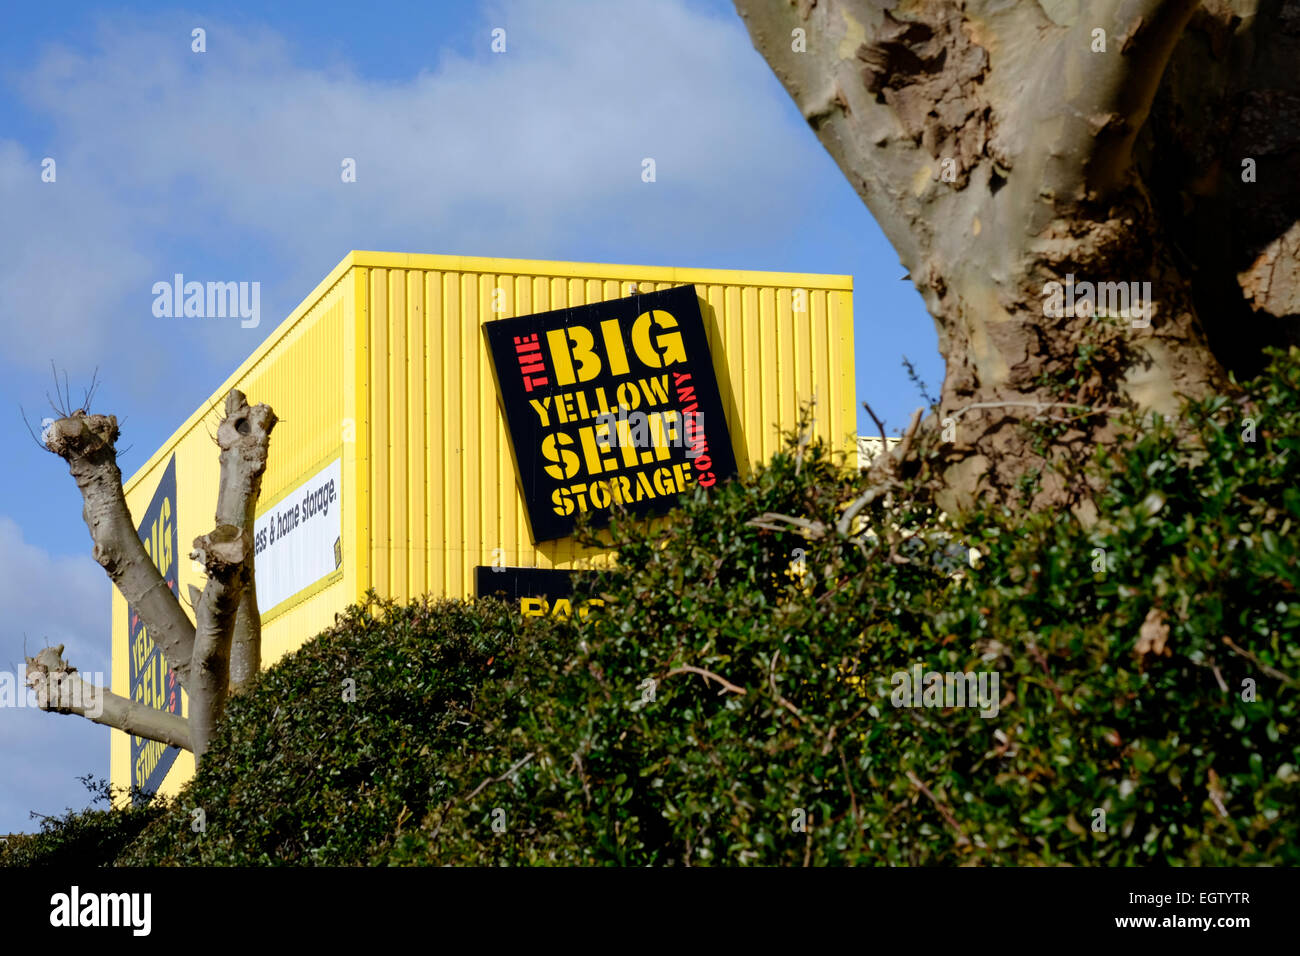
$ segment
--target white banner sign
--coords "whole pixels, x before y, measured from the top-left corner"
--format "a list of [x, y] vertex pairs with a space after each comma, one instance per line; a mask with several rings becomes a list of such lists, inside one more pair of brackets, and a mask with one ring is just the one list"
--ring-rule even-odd
[[261, 614], [341, 568], [341, 459], [336, 459], [266, 511], [255, 523], [255, 568], [258, 606]]

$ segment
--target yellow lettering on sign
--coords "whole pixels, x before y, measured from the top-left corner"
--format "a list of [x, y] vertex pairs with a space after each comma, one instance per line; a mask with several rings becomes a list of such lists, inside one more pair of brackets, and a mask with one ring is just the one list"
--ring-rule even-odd
[[579, 428], [579, 437], [586, 462], [587, 473], [594, 475], [598, 475], [607, 470], [615, 470], [618, 466], [617, 459], [613, 457], [602, 457], [600, 453], [600, 446], [601, 442], [608, 444], [608, 423], [601, 424]]
[[[567, 386], [579, 381], [589, 381], [600, 375], [602, 363], [594, 351], [595, 340], [591, 332], [584, 326], [572, 326], [565, 329], [554, 329], [546, 332], [555, 369], [557, 385]], [[571, 361], [576, 358], [580, 364], [576, 374]]]
[[557, 488], [552, 493], [553, 511], [558, 515], [563, 516], [567, 516], [573, 513], [575, 506], [572, 498], [564, 488]]
[[547, 435], [542, 441], [541, 450], [544, 457], [554, 463], [544, 467], [545, 472], [553, 478], [560, 480], [570, 478], [577, 474], [580, 466], [579, 456], [574, 452], [558, 448], [562, 445], [574, 445], [574, 439], [564, 432], [556, 432]]
[[[571, 598], [558, 598], [553, 605], [545, 597], [520, 597], [520, 604], [521, 613], [526, 616], [572, 617], [574, 610]], [[584, 618], [589, 614], [592, 607], [605, 606], [603, 599], [594, 598], [577, 606], [577, 611], [580, 617]]]
[[652, 324], [664, 329], [675, 329], [679, 326], [676, 318], [666, 311], [659, 310], [642, 313], [635, 321], [632, 330], [632, 338], [633, 348], [639, 360], [647, 366], [658, 368], [687, 361], [683, 339], [679, 331], [669, 332], [660, 334], [652, 339], [650, 328]]
[[604, 339], [610, 367], [610, 373], [615, 376], [629, 374], [629, 368], [625, 350], [617, 319], [609, 319], [601, 323], [602, 334]]
[[170, 498], [164, 498], [162, 503], [160, 520], [161, 554], [162, 559], [159, 564], [159, 569], [164, 577], [170, 572], [173, 559], [171, 540], [172, 511]]

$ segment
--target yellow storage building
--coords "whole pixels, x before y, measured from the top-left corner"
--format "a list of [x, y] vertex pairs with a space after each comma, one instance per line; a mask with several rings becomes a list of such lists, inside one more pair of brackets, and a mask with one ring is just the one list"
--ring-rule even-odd
[[[815, 432], [849, 455], [857, 454], [852, 285], [848, 276], [653, 267], [357, 251], [346, 256], [265, 341], [125, 484], [127, 502], [167, 582], [178, 595], [203, 585], [202, 569], [187, 558], [193, 539], [211, 529], [218, 479], [217, 450], [211, 438], [227, 390], [239, 387], [253, 403], [270, 403], [278, 416], [258, 509], [256, 575], [263, 626], [263, 663], [269, 664], [333, 623], [335, 614], [370, 588], [402, 600], [428, 593], [463, 599], [476, 594], [476, 568], [570, 569], [597, 555], [542, 527], [582, 498], [541, 486], [590, 464], [598, 471], [642, 464], [609, 448], [610, 435], [628, 437], [611, 418], [599, 450], [591, 443], [592, 419], [617, 404], [614, 395], [647, 402], [651, 429], [695, 443], [693, 463], [653, 471], [653, 453], [644, 451], [646, 466], [589, 486], [593, 508], [619, 492], [655, 496], [709, 475], [699, 463], [732, 458], [739, 472], [775, 453], [804, 401], [816, 398]], [[112, 690], [182, 713], [186, 701], [120, 595], [112, 592]], [[191, 755], [113, 731], [110, 772], [114, 783], [175, 792], [194, 770]], [[691, 414], [657, 412], [711, 377], [722, 417], [692, 431]], [[522, 391], [547, 376], [578, 389], [540, 402]], [[519, 429], [559, 426], [554, 417], [575, 422], [569, 433], [531, 445]], [[538, 374], [527, 364], [549, 347], [551, 363]], [[596, 388], [601, 376], [622, 370], [623, 385]], [[689, 352], [695, 379], [669, 365]], [[593, 335], [574, 327], [570, 317], [589, 314]], [[630, 367], [639, 361], [656, 374], [636, 378]], [[516, 350], [519, 365], [503, 364], [503, 347]], [[701, 457], [706, 431], [715, 444]], [[663, 391], [685, 380], [665, 403]], [[719, 427], [730, 449], [718, 449]]]

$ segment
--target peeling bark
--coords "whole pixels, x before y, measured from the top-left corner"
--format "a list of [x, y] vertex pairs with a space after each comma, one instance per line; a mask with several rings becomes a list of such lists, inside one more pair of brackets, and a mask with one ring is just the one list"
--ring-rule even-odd
[[[946, 446], [944, 507], [959, 508], [981, 495], [1011, 496], [1020, 476], [1044, 466], [1027, 423], [1051, 421], [1041, 410], [1071, 405], [1070, 426], [1052, 433], [1049, 457], [1084, 458], [1113, 435], [1112, 416], [1121, 408], [1175, 413], [1182, 398], [1233, 390], [1226, 373], [1258, 360], [1259, 346], [1294, 333], [1298, 295], [1300, 130], [1300, 16], [1278, 2], [1169, 0], [814, 0], [735, 0], [753, 40], [890, 240], [934, 319], [947, 371], [938, 412], [926, 427], [956, 422], [957, 440]], [[1105, 283], [1109, 296], [1134, 282], [1151, 311], [1125, 316], [1049, 309], [1049, 283]], [[1269, 177], [1270, 216], [1232, 217], [1244, 141], [1252, 140]], [[1038, 504], [1079, 504], [1088, 491], [1049, 482], [1039, 492]], [[1226, 302], [1235, 322], [1252, 322], [1247, 346], [1218, 349], [1232, 337], [1219, 329]], [[1252, 237], [1244, 246], [1221, 227], [1227, 218]], [[1228, 118], [1239, 144], [1214, 132]], [[796, 27], [806, 31], [806, 53], [790, 40]], [[1266, 124], [1257, 119], [1262, 101], [1276, 105]], [[1201, 221], [1190, 237], [1183, 233], [1189, 211]]]

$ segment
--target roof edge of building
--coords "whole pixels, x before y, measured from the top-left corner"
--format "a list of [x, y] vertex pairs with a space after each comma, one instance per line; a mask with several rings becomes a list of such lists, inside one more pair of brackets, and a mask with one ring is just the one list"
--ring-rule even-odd
[[713, 276], [727, 284], [800, 287], [805, 285], [824, 290], [853, 291], [852, 275], [645, 265], [559, 260], [545, 260], [354, 250], [348, 254], [354, 265], [375, 268], [418, 268], [482, 273], [505, 272], [550, 274], [581, 272], [584, 277], [603, 279], [644, 279], [665, 282], [708, 282]]
[[[222, 383], [212, 394], [223, 395], [262, 360], [323, 297], [355, 267], [356, 252], [349, 252], [329, 273]], [[214, 406], [205, 404], [189, 416], [123, 484], [123, 493], [128, 493], [164, 460], [177, 444], [213, 410]]]

